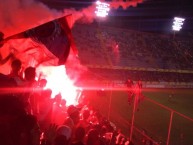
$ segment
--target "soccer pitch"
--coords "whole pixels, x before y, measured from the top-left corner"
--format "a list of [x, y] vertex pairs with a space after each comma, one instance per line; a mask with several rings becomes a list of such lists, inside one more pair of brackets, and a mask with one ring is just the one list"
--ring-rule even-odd
[[[138, 109], [135, 113], [135, 119], [134, 126], [133, 139], [138, 141], [140, 145], [140, 141], [143, 137], [137, 130], [143, 131], [143, 132], [154, 140], [159, 142], [161, 144], [165, 145], [168, 138], [168, 129], [170, 121], [171, 113], [172, 109], [174, 112], [172, 118], [169, 145], [193, 145], [193, 122], [179, 115], [175, 112], [178, 112], [193, 119], [193, 104], [192, 106], [193, 98], [193, 89], [143, 89], [143, 94], [146, 98], [138, 104]], [[103, 93], [99, 94], [93, 91], [88, 92], [90, 97], [89, 99], [91, 104], [97, 108], [100, 112], [116, 125], [118, 129], [119, 129], [128, 137], [130, 133], [130, 129], [132, 114], [133, 105], [129, 105], [128, 100], [127, 92], [121, 91], [104, 91]], [[154, 101], [158, 103], [171, 109], [171, 111], [162, 107], [152, 102]]]

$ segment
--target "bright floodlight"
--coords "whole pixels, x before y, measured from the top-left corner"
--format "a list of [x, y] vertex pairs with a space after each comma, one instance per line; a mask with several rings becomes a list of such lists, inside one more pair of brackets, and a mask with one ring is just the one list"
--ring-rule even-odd
[[96, 7], [97, 11], [95, 11], [96, 15], [100, 17], [106, 17], [107, 16], [110, 9], [110, 7], [109, 9], [110, 5], [106, 3], [98, 1], [96, 3]]
[[185, 20], [184, 18], [176, 17], [174, 17], [173, 26], [172, 27], [174, 31], [180, 31], [182, 28], [183, 24]]

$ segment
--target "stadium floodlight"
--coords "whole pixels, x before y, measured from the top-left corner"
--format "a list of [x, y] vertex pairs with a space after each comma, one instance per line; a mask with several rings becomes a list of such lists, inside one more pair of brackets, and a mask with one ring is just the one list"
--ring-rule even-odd
[[95, 11], [96, 15], [99, 17], [106, 17], [107, 16], [109, 11], [110, 11], [110, 4], [98, 1], [96, 3], [96, 7], [97, 11]]
[[184, 18], [176, 17], [174, 17], [173, 26], [172, 27], [174, 31], [180, 31], [181, 30], [185, 20]]

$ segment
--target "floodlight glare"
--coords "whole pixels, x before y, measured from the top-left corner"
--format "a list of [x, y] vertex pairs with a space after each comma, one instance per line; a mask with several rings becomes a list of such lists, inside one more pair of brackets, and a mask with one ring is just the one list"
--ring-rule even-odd
[[96, 15], [100, 17], [106, 17], [107, 16], [110, 9], [110, 7], [109, 9], [110, 5], [106, 3], [98, 1], [96, 3], [96, 7], [97, 11], [95, 11]]
[[180, 31], [181, 30], [185, 20], [184, 18], [176, 17], [174, 17], [173, 26], [172, 27], [174, 31]]

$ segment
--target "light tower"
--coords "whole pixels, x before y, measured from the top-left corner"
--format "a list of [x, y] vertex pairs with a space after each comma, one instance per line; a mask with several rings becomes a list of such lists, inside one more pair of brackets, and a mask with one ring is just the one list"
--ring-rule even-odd
[[180, 31], [181, 30], [185, 20], [185, 18], [178, 17], [174, 17], [173, 26], [172, 25], [173, 31]]
[[178, 17], [174, 17], [173, 22], [172, 29], [174, 32], [174, 36], [175, 38], [175, 33], [180, 31], [181, 30], [185, 20], [185, 18]]
[[97, 1], [96, 4], [96, 8], [97, 10], [95, 12], [98, 17], [106, 17], [107, 16], [109, 11], [110, 11], [110, 4], [103, 2]]

